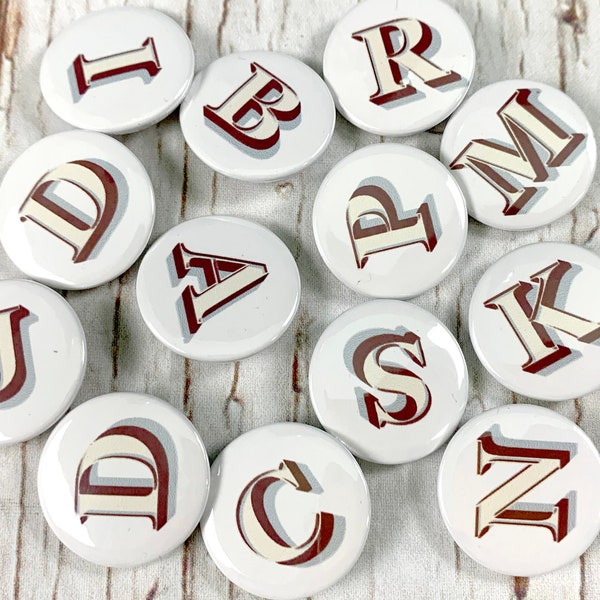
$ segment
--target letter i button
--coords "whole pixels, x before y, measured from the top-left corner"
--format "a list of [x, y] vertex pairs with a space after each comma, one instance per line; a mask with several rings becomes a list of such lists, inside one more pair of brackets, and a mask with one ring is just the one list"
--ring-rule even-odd
[[600, 388], [600, 306], [598, 302], [598, 291], [600, 287], [600, 257], [593, 252], [575, 245], [554, 242], [531, 244], [510, 252], [490, 267], [481, 278], [473, 293], [469, 314], [469, 326], [472, 343], [480, 360], [489, 373], [510, 390], [531, 398], [556, 401], [576, 398]]
[[442, 0], [365, 0], [348, 12], [334, 27], [326, 45], [323, 62], [324, 77], [331, 89], [338, 109], [352, 123], [360, 128], [378, 135], [405, 136], [427, 130], [447, 118], [459, 105], [468, 91], [473, 75], [475, 63], [475, 51], [472, 36], [466, 24], [458, 13]]
[[232, 54], [221, 58], [210, 64], [197, 75], [180, 111], [180, 121], [184, 137], [194, 153], [215, 171], [234, 178], [249, 181], [275, 181], [301, 171], [318, 158], [326, 149], [332, 136], [335, 123], [335, 107], [327, 85], [310, 67], [295, 58], [277, 52], [254, 51]]
[[189, 88], [194, 75], [194, 52], [188, 36], [174, 20], [158, 10], [135, 7], [116, 7], [92, 12], [76, 21], [55, 37], [45, 53], [40, 70], [40, 85], [44, 98], [52, 110], [61, 118], [75, 127], [107, 133], [128, 133], [140, 130], [162, 120], [179, 105]]
[[204, 543], [211, 557], [223, 574], [239, 587], [259, 597], [274, 600], [288, 600], [311, 597], [331, 586], [350, 572], [363, 550], [370, 524], [370, 499], [366, 482], [359, 465], [345, 447], [329, 434], [310, 426], [296, 423], [279, 423], [252, 430], [237, 438], [226, 447], [213, 462], [211, 491], [201, 525]]
[[580, 428], [567, 418], [548, 409], [532, 405], [514, 404], [490, 410], [475, 417], [465, 424], [450, 441], [441, 461], [438, 480], [438, 502], [444, 522], [457, 545], [475, 561], [490, 569], [506, 575], [526, 577], [540, 575], [563, 567], [575, 560], [591, 545], [600, 531], [600, 456], [594, 444]]
[[43, 513], [50, 527], [61, 541], [72, 551], [90, 562], [111, 567], [131, 567], [150, 562], [167, 554], [182, 544], [198, 525], [208, 497], [210, 474], [208, 458], [204, 445], [192, 423], [178, 409], [163, 401], [145, 394], [111, 393], [85, 402], [69, 413], [54, 429], [41, 454], [38, 473], [38, 492]]
[[318, 249], [327, 266], [340, 281], [357, 292], [372, 297], [405, 299], [414, 297], [435, 286], [450, 273], [462, 253], [467, 233], [467, 210], [461, 190], [448, 170], [437, 160], [425, 152], [405, 145], [387, 143], [368, 146], [352, 153], [334, 166], [321, 185], [316, 197], [313, 210], [313, 229]]
[[32, 278], [59, 289], [85, 289], [94, 287], [116, 278], [131, 266], [147, 244], [154, 222], [154, 195], [151, 182], [142, 164], [128, 148], [109, 136], [100, 133], [76, 130], [57, 134], [41, 139], [22, 153], [9, 168], [0, 187], [0, 240], [8, 256], [18, 268]]
[[476, 92], [451, 118], [444, 131], [440, 153], [442, 162], [451, 169], [464, 193], [470, 215], [484, 224], [504, 230], [528, 230], [551, 223], [574, 209], [584, 197], [593, 181], [597, 151], [593, 130], [586, 116], [570, 97], [559, 90], [545, 84], [520, 79], [495, 83]]

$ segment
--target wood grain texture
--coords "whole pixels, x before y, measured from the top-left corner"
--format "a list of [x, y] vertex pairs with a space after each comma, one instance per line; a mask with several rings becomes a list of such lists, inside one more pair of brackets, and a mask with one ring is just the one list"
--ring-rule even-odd
[[[119, 138], [140, 157], [151, 177], [156, 191], [157, 215], [152, 241], [180, 221], [207, 214], [227, 214], [250, 218], [269, 227], [286, 242], [298, 262], [303, 282], [302, 304], [294, 324], [272, 348], [241, 362], [213, 365], [186, 360], [165, 350], [144, 326], [135, 301], [136, 265], [119, 279], [93, 290], [65, 294], [81, 319], [88, 336], [89, 368], [76, 404], [111, 390], [146, 392], [161, 397], [184, 411], [199, 429], [212, 459], [236, 435], [260, 425], [289, 419], [317, 424], [308, 396], [307, 371], [312, 348], [325, 326], [344, 310], [364, 300], [343, 286], [327, 271], [318, 254], [311, 231], [312, 202], [321, 180], [336, 162], [355, 149], [384, 139], [359, 131], [339, 116], [332, 144], [319, 161], [300, 174], [275, 184], [243, 184], [214, 173], [187, 150], [175, 114], [151, 128]], [[337, 585], [316, 597], [320, 600], [499, 598], [529, 600], [600, 598], [600, 542], [596, 541], [581, 559], [555, 573], [531, 579], [505, 577], [483, 569], [458, 550], [444, 528], [436, 503], [435, 482], [441, 455], [440, 451], [416, 463], [390, 468], [362, 462], [372, 494], [374, 524], [364, 553], [352, 572]], [[47, 433], [30, 442], [3, 450], [0, 470], [0, 597], [20, 599], [241, 599], [250, 597], [224, 579], [208, 557], [198, 531], [176, 553], [147, 566], [130, 570], [105, 569], [88, 564], [60, 545], [43, 520], [36, 493], [36, 468]], [[600, 121], [600, 40], [594, 25], [600, 23], [600, 0], [450, 0], [472, 29], [479, 58], [473, 90], [499, 79], [522, 77], [546, 82], [564, 89], [583, 107], [597, 132]], [[336, 20], [356, 2], [352, 0], [323, 0], [314, 4], [301, 0], [133, 0], [125, 4], [154, 7], [165, 11], [184, 27], [193, 41], [198, 69], [228, 52], [264, 48], [291, 53], [320, 72], [325, 41]], [[37, 75], [43, 52], [55, 34], [84, 13], [120, 2], [100, 0], [0, 0], [0, 175], [20, 152], [44, 135], [68, 129], [47, 107], [40, 94]], [[468, 337], [467, 308], [474, 286], [485, 269], [508, 250], [538, 240], [568, 241], [600, 252], [598, 181], [575, 211], [549, 226], [530, 232], [500, 232], [471, 221], [466, 251], [454, 272], [435, 289], [415, 299], [415, 303], [433, 312], [455, 333], [466, 354], [471, 376], [471, 395], [464, 421], [489, 407], [526, 400], [503, 389], [478, 363]], [[600, 393], [551, 406], [581, 425], [598, 445], [600, 441]], [[444, 125], [403, 141], [437, 155]], [[20, 276], [2, 251], [0, 265], [2, 278]]]

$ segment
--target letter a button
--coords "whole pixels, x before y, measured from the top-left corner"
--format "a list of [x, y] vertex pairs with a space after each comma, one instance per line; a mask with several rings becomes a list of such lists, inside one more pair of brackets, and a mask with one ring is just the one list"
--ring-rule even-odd
[[340, 20], [331, 33], [325, 50], [323, 62], [324, 77], [331, 89], [338, 109], [348, 120], [361, 129], [380, 135], [405, 136], [429, 129], [446, 118], [455, 110], [466, 95], [472, 79], [475, 62], [475, 51], [470, 31], [460, 15], [445, 2], [437, 0], [367, 0], [361, 2]]
[[412, 298], [435, 286], [450, 272], [462, 253], [467, 233], [467, 211], [461, 191], [451, 174], [441, 163], [423, 151], [399, 144], [386, 143], [368, 146], [349, 155], [332, 168], [318, 191], [313, 210], [313, 230], [319, 252], [332, 273], [347, 286], [364, 295], [388, 298]]
[[273, 343], [285, 332], [296, 312], [300, 297], [300, 280], [295, 260], [283, 242], [267, 229], [251, 222], [232, 217], [203, 217], [182, 223], [165, 233], [150, 249], [141, 263], [137, 281], [137, 299], [142, 316], [152, 333], [174, 352], [192, 359], [211, 361], [237, 360], [252, 355]]
[[197, 75], [180, 111], [180, 122], [185, 139], [194, 153], [204, 162], [219, 173], [238, 179], [252, 181], [274, 181], [301, 171], [319, 157], [330, 143], [335, 123], [335, 107], [327, 85], [310, 67], [295, 58], [276, 52], [254, 51], [228, 55], [213, 62]]
[[107, 133], [128, 133], [140, 130], [161, 120], [174, 110], [183, 99], [192, 81], [194, 72], [194, 52], [190, 41], [183, 29], [166, 14], [151, 9], [135, 7], [116, 7], [93, 12], [76, 21], [59, 34], [51, 43], [43, 58], [40, 73], [40, 84], [43, 95], [50, 108], [61, 118], [75, 127]]
[[597, 293], [600, 288], [600, 257], [593, 252], [575, 245], [559, 243], [538, 243], [522, 247], [507, 254], [489, 268], [476, 286], [470, 305], [469, 326], [472, 343], [479, 358], [487, 370], [501, 383], [518, 394], [542, 400], [561, 400], [572, 399], [600, 388], [600, 310]]
[[585, 552], [600, 532], [600, 456], [592, 440], [574, 423], [565, 417], [545, 408], [522, 404], [512, 404], [486, 411], [467, 422], [450, 441], [441, 461], [438, 479], [438, 500], [444, 523], [458, 546], [475, 561], [492, 570], [510, 576], [530, 577], [556, 570], [572, 562]]
[[116, 278], [133, 264], [147, 244], [154, 221], [154, 195], [151, 182], [142, 164], [128, 148], [109, 136], [100, 133], [76, 130], [57, 134], [41, 139], [24, 151], [10, 167], [0, 187], [0, 240], [8, 256], [18, 268], [29, 276], [58, 289], [85, 289], [94, 287]]
[[110, 567], [131, 567], [150, 562], [169, 553], [183, 543], [198, 525], [208, 497], [210, 474], [208, 459], [204, 445], [192, 423], [177, 409], [164, 401], [144, 394], [112, 393], [89, 400], [70, 412], [54, 429], [41, 454], [38, 473], [38, 492], [43, 513], [51, 529], [68, 548], [90, 562]]
[[290, 600], [314, 595], [331, 586], [350, 571], [362, 552], [370, 526], [370, 502], [368, 488], [360, 467], [346, 448], [330, 435], [311, 426], [295, 423], [279, 423], [252, 430], [234, 440], [216, 458], [211, 468], [212, 486], [201, 526], [204, 543], [211, 557], [223, 574], [239, 587], [259, 597], [275, 600]]

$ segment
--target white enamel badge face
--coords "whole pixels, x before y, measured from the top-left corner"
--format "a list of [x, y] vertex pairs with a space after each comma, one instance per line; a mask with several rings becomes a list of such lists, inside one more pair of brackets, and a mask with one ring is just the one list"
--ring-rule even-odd
[[99, 397], [84, 403], [68, 414], [57, 426], [49, 438], [41, 455], [38, 476], [38, 490], [43, 513], [53, 531], [66, 546], [84, 559], [101, 565], [117, 567], [132, 567], [152, 561], [172, 551], [186, 540], [199, 523], [208, 495], [210, 472], [205, 448], [195, 428], [182, 413], [167, 403], [143, 394], [115, 393]]
[[363, 294], [375, 297], [411, 298], [435, 286], [448, 274], [462, 253], [467, 233], [467, 211], [460, 189], [446, 168], [427, 153], [404, 145], [386, 143], [369, 146], [347, 156], [332, 169], [323, 182], [316, 197], [313, 212], [313, 228], [318, 248], [325, 262], [336, 277], [349, 287]]
[[426, 130], [439, 123], [451, 114], [465, 97], [473, 76], [475, 60], [475, 51], [470, 31], [461, 17], [447, 3], [440, 0], [367, 0], [360, 3], [339, 21], [330, 35], [324, 54], [323, 68], [325, 78], [332, 91], [338, 109], [348, 120], [361, 129], [380, 135], [404, 136]]
[[317, 416], [326, 429], [341, 440], [357, 456], [374, 462], [390, 464], [412, 461], [431, 453], [446, 441], [455, 430], [464, 411], [468, 397], [468, 375], [462, 351], [453, 336], [441, 322], [428, 312], [409, 303], [392, 300], [378, 300], [366, 303], [345, 312], [324, 331], [314, 350], [309, 371], [310, 395]]
[[579, 107], [564, 93], [547, 85], [530, 81], [514, 80], [495, 83], [476, 92], [453, 116], [445, 128], [440, 151], [442, 161], [451, 169], [464, 193], [470, 215], [484, 224], [506, 230], [526, 230], [548, 224], [571, 211], [583, 198], [592, 183], [596, 164], [596, 143], [590, 123]]
[[68, 409], [78, 391], [85, 372], [86, 360], [86, 347], [84, 331], [76, 314], [66, 301], [55, 292], [40, 284], [24, 280], [2, 280], [0, 284], [0, 445], [9, 445], [32, 438], [48, 428]]
[[522, 395], [543, 400], [559, 400], [572, 399], [600, 388], [600, 344], [600, 306], [597, 301], [600, 287], [600, 256], [579, 246], [559, 243], [539, 243], [522, 247], [506, 255], [488, 269], [476, 287], [470, 304], [469, 325], [471, 340], [479, 358], [488, 371], [506, 387]]
[[44, 138], [28, 148], [10, 167], [0, 187], [0, 240], [8, 256], [18, 268], [32, 278], [61, 289], [82, 289], [94, 287], [117, 277], [132, 265], [148, 242], [154, 220], [154, 195], [150, 180], [140, 161], [123, 144], [104, 134], [82, 131], [69, 131]]
[[551, 410], [530, 405], [507, 405], [478, 415], [461, 428], [449, 443], [441, 462], [438, 483], [438, 499], [444, 522], [458, 546], [473, 559], [488, 568], [507, 575], [529, 577], [555, 570], [577, 559], [594, 540], [600, 531], [600, 457], [594, 443], [573, 422]]
[[219, 361], [236, 360], [254, 354], [276, 341], [288, 327], [297, 310], [300, 297], [300, 280], [296, 263], [284, 243], [268, 229], [251, 222], [232, 217], [204, 217], [182, 223], [164, 234], [147, 253], [140, 266], [137, 283], [137, 299], [143, 318], [154, 335], [174, 352], [196, 360]]
[[165, 117], [179, 105], [190, 86], [194, 72], [194, 52], [188, 37], [178, 24], [162, 12], [144, 8], [120, 7], [93, 12], [75, 22], [55, 38], [44, 55], [40, 73], [40, 84], [45, 100], [53, 111], [65, 121], [76, 127], [110, 133], [126, 133], [136, 131], [153, 124]]
[[214, 170], [231, 177], [251, 181], [270, 181], [280, 179], [302, 170], [319, 157], [329, 144], [335, 124], [335, 107], [327, 86], [311, 68], [293, 57], [278, 53], [261, 51], [232, 54], [218, 59], [198, 74], [181, 108], [180, 119], [184, 137], [195, 154]]
[[370, 503], [367, 485], [359, 466], [349, 452], [336, 440], [325, 432], [309, 426], [295, 423], [282, 423], [253, 430], [237, 438], [224, 449], [214, 462], [211, 473], [213, 484], [201, 527], [204, 542], [211, 557], [223, 573], [235, 584], [249, 592], [265, 598], [281, 600], [311, 596], [334, 584], [350, 570], [360, 555], [367, 537], [370, 520]]

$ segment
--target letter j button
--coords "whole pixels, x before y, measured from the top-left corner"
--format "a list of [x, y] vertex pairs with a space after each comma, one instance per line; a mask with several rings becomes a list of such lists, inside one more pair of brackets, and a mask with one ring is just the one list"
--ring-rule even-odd
[[[472, 559], [491, 570], [510, 576], [530, 577], [553, 571], [569, 564], [583, 554], [600, 532], [600, 456], [592, 440], [572, 421], [546, 408], [522, 404], [512, 404], [486, 411], [467, 422], [450, 441], [441, 461], [438, 479], [438, 502], [444, 522], [456, 543]], [[452, 555], [453, 550], [448, 545], [447, 552]]]
[[116, 278], [131, 266], [147, 244], [153, 226], [155, 208], [152, 184], [142, 164], [128, 148], [111, 137], [100, 133], [74, 130], [57, 134], [41, 139], [22, 153], [9, 168], [0, 187], [0, 240], [8, 256], [19, 269], [30, 277], [57, 289], [85, 289], [94, 287]]
[[38, 473], [38, 492], [43, 513], [50, 527], [61, 541], [72, 551], [90, 562], [109, 567], [132, 567], [150, 562], [169, 553], [183, 543], [197, 527], [208, 497], [210, 474], [208, 458], [204, 445], [195, 428], [183, 413], [168, 403], [148, 395], [135, 393], [112, 393], [89, 400], [71, 411], [54, 429], [41, 454]]
[[489, 268], [482, 277], [474, 290], [469, 310], [469, 326], [472, 343], [480, 360], [488, 371], [501, 383], [514, 392], [532, 398], [557, 401], [576, 398], [600, 388], [600, 306], [598, 302], [598, 292], [600, 288], [600, 257], [591, 251], [575, 245], [560, 243], [537, 243], [522, 247], [507, 254]]

